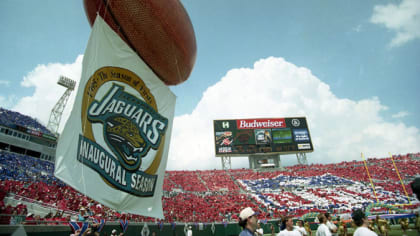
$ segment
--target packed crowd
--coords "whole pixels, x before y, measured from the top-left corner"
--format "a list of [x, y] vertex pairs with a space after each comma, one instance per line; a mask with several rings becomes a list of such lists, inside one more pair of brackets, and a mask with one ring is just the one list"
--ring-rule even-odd
[[[225, 171], [219, 170], [193, 171], [167, 171], [165, 175], [163, 205], [165, 218], [165, 222], [218, 222], [237, 221], [238, 210], [245, 204], [261, 211], [260, 217], [267, 219], [277, 218], [285, 214], [299, 217], [311, 211], [330, 211], [336, 213], [350, 212], [354, 207], [363, 207], [375, 201], [391, 204], [407, 204], [408, 200], [403, 191], [388, 191], [401, 188], [399, 181], [391, 167], [392, 163], [389, 159], [368, 159], [368, 167], [376, 187], [376, 197], [373, 193], [362, 162], [343, 162], [336, 164], [299, 166], [291, 166], [282, 171], [274, 171], [266, 172], [243, 169]], [[1, 214], [13, 215], [15, 211], [17, 215], [25, 216], [32, 212], [24, 212], [25, 207], [19, 206], [19, 208], [5, 205], [3, 199], [7, 196], [33, 204], [42, 204], [50, 207], [54, 217], [58, 211], [58, 216], [53, 218], [64, 219], [70, 214], [77, 215], [81, 208], [85, 208], [91, 217], [97, 216], [112, 221], [121, 218], [122, 214], [99, 204], [73, 189], [57, 179], [53, 175], [53, 164], [49, 162], [27, 156], [5, 152], [0, 152], [0, 170]], [[408, 194], [412, 193], [409, 183], [415, 175], [420, 174], [420, 154], [410, 154], [394, 157], [401, 176], [405, 181]], [[133, 221], [155, 221], [155, 219], [136, 215], [127, 214], [124, 216]], [[52, 216], [38, 215], [38, 219], [50, 219]], [[414, 205], [405, 208], [418, 207], [419, 203], [414, 201]]]
[[351, 212], [353, 208], [363, 208], [375, 201], [385, 204], [408, 204], [410, 203], [407, 197], [396, 193], [384, 190], [381, 187], [377, 188], [375, 194], [370, 187], [364, 183], [354, 181], [350, 181], [346, 179], [328, 174], [320, 176], [305, 177], [295, 176], [288, 176], [280, 175], [273, 179], [243, 180], [238, 180], [248, 192], [254, 196], [256, 200], [262, 203], [269, 209], [277, 210], [284, 214], [302, 215], [314, 211], [326, 210], [336, 213], [347, 213]]

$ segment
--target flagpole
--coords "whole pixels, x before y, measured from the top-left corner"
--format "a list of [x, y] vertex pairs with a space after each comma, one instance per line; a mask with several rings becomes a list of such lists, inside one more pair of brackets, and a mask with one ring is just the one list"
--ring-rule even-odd
[[400, 181], [403, 189], [410, 205], [411, 205], [411, 202], [407, 192], [404, 184], [402, 180], [397, 167], [391, 154], [389, 153], [391, 159], [397, 174]]
[[367, 165], [366, 161], [362, 152], [361, 155], [367, 172], [372, 188], [376, 199], [376, 203], [377, 202], [379, 203], [376, 193], [374, 185], [372, 179], [371, 179], [369, 171]]

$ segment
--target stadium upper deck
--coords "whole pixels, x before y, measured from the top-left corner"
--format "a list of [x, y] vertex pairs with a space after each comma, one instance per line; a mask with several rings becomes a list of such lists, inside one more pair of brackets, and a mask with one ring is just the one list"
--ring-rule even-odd
[[13, 128], [17, 125], [28, 128], [29, 129], [37, 131], [51, 135], [53, 135], [48, 129], [35, 119], [31, 117], [21, 114], [21, 113], [5, 109], [0, 107], [0, 124], [9, 127]]

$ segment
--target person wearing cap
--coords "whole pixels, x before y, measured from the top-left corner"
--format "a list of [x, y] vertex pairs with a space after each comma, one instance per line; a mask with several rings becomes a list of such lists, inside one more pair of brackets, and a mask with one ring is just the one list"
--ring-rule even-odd
[[357, 209], [353, 212], [352, 217], [353, 221], [356, 226], [358, 227], [354, 233], [353, 236], [376, 236], [378, 235], [374, 232], [368, 229], [369, 222], [364, 212], [360, 209]]
[[117, 230], [115, 229], [113, 229], [111, 233], [112, 236], [116, 235], [115, 236], [117, 235]]
[[187, 236], [192, 236], [193, 235], [192, 231], [192, 227], [190, 226], [189, 225], [187, 232]]
[[85, 222], [88, 217], [87, 212], [86, 214], [86, 209], [82, 206], [80, 209], [80, 213], [78, 215], [78, 221]]
[[239, 224], [243, 229], [243, 231], [238, 235], [241, 236], [254, 236], [257, 226], [257, 222], [258, 220], [256, 214], [252, 209], [251, 207], [247, 207], [240, 212], [239, 219]]

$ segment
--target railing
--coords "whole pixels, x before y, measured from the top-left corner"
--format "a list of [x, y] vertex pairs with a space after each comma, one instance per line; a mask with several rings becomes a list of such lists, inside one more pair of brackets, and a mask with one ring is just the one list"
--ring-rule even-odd
[[52, 211], [59, 211], [69, 215], [77, 215], [78, 213], [79, 212], [68, 210], [62, 210], [58, 208], [55, 205], [46, 203], [22, 196], [12, 193], [7, 193], [9, 194], [5, 197], [11, 200], [15, 200], [12, 202], [16, 202], [17, 201], [28, 206], [29, 207], [30, 205], [34, 205], [46, 208], [51, 212]]

